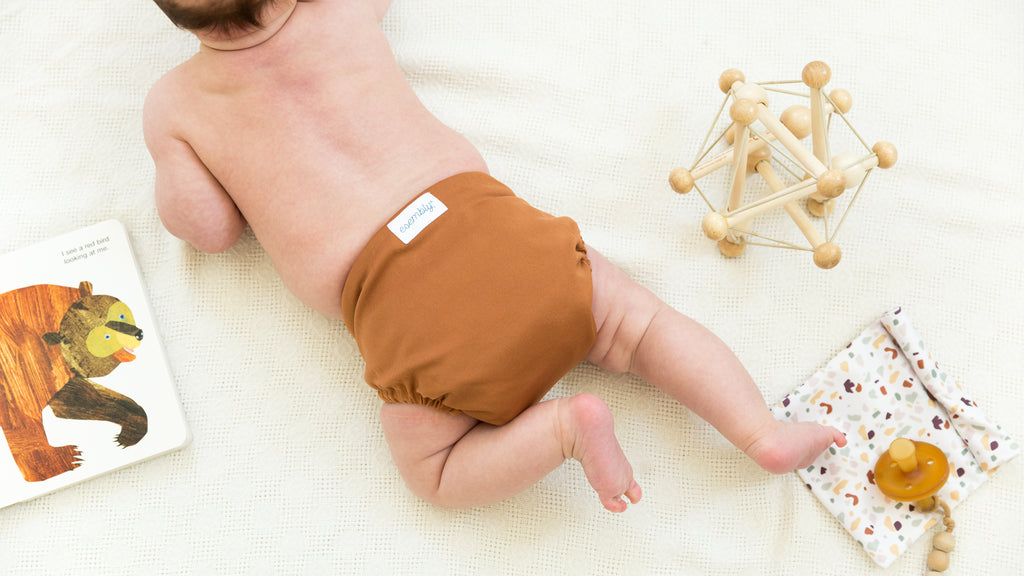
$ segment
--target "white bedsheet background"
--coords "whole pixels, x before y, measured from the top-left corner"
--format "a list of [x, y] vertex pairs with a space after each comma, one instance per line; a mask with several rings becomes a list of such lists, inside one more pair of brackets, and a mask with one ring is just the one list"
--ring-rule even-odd
[[[496, 2], [396, 0], [383, 25], [403, 70], [428, 107], [480, 147], [493, 173], [539, 207], [577, 218], [587, 241], [676, 308], [706, 324], [732, 345], [770, 404], [812, 375], [882, 312], [903, 305], [936, 358], [1011, 435], [1024, 436], [1024, 397], [1017, 374], [1024, 329], [1022, 146], [1024, 67], [1024, 6], [999, 2], [854, 1], [835, 7], [819, 2], [539, 1]], [[380, 403], [362, 381], [362, 361], [342, 324], [320, 318], [289, 295], [251, 234], [222, 256], [199, 255], [161, 229], [151, 195], [153, 169], [142, 139], [141, 107], [150, 84], [196, 49], [194, 39], [174, 29], [148, 0], [5, 0], [0, 8], [0, 248], [4, 252], [108, 217], [123, 220], [131, 231], [194, 435], [193, 445], [178, 452], [0, 512], [0, 571], [6, 574], [921, 574], [930, 544], [921, 540], [888, 570], [880, 570], [796, 478], [764, 474], [704, 423], [641, 381], [583, 365], [556, 387], [552, 394], [596, 393], [608, 402], [644, 493], [644, 502], [618, 517], [603, 510], [574, 461], [508, 502], [480, 509], [450, 512], [421, 503], [406, 491], [391, 461], [375, 417]], [[834, 271], [819, 271], [806, 253], [752, 248], [738, 260], [725, 260], [698, 229], [705, 210], [698, 196], [676, 196], [666, 184], [670, 169], [691, 162], [721, 99], [716, 79], [725, 68], [738, 67], [753, 81], [798, 78], [803, 65], [818, 58], [832, 66], [832, 84], [853, 94], [852, 122], [868, 141], [889, 140], [900, 150], [897, 167], [873, 174], [838, 238], [845, 257]], [[1024, 469], [1018, 458], [957, 508], [956, 574], [1018, 574], [1024, 550]]]

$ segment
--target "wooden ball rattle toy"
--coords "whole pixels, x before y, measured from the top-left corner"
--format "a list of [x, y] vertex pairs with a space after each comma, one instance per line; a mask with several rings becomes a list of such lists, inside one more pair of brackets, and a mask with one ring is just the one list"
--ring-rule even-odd
[[[837, 89], [827, 94], [823, 89], [831, 79], [831, 70], [824, 62], [814, 61], [803, 68], [801, 80], [758, 83], [746, 83], [743, 73], [735, 69], [726, 70], [719, 78], [719, 87], [726, 96], [691, 168], [675, 168], [668, 179], [674, 191], [684, 194], [695, 188], [711, 210], [702, 221], [702, 229], [707, 237], [717, 242], [721, 252], [728, 257], [739, 256], [747, 244], [811, 251], [817, 267], [832, 269], [840, 262], [841, 252], [834, 239], [868, 176], [875, 167], [890, 168], [896, 163], [897, 153], [893, 144], [881, 141], [869, 146], [851, 126], [845, 115], [852, 108], [852, 98], [847, 90]], [[810, 246], [804, 246], [752, 231], [751, 222], [756, 216], [781, 207], [791, 218]], [[697, 184], [698, 180], [718, 171], [730, 165], [727, 185], [728, 195], [723, 206], [716, 208]], [[830, 137], [833, 116], [839, 117], [864, 150], [860, 153], [846, 151], [832, 156]], [[794, 104], [777, 116], [769, 108], [769, 91], [807, 99], [810, 105]], [[751, 202], [745, 202], [749, 174], [756, 174], [767, 184], [769, 194]], [[856, 190], [837, 224], [830, 234], [828, 217], [835, 209], [835, 199], [851, 188]], [[712, 143], [707, 145], [727, 109], [730, 122]], [[808, 95], [778, 87], [786, 84], [802, 84], [810, 90]], [[712, 156], [711, 152], [724, 139], [730, 147]], [[811, 216], [824, 219], [824, 233], [819, 231]], [[780, 167], [789, 174], [787, 183], [775, 168]], [[800, 142], [808, 136], [812, 139], [810, 150]], [[756, 237], [765, 242], [752, 242], [748, 237]], [[806, 209], [798, 203], [806, 199]], [[773, 162], [773, 154], [781, 158]]]
[[933, 576], [946, 570], [949, 566], [949, 553], [955, 548], [955, 538], [952, 532], [955, 526], [949, 505], [934, 497], [945, 483], [949, 475], [949, 463], [944, 453], [932, 444], [897, 437], [891, 444], [888, 450], [878, 460], [874, 469], [875, 484], [883, 494], [896, 501], [913, 503], [920, 511], [929, 512], [941, 506], [944, 514], [943, 523], [946, 530], [937, 534], [933, 539], [933, 549], [927, 557], [928, 576]]

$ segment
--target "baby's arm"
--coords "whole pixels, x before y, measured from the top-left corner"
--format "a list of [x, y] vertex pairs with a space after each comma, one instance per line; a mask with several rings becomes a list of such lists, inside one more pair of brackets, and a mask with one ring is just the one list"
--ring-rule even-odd
[[245, 229], [246, 221], [231, 198], [187, 142], [175, 136], [168, 123], [170, 115], [160, 100], [159, 87], [155, 87], [146, 101], [144, 112], [144, 131], [146, 143], [154, 162], [156, 170], [155, 194], [158, 212], [162, 222], [170, 233], [188, 242], [200, 251], [211, 253], [220, 252], [232, 246]]

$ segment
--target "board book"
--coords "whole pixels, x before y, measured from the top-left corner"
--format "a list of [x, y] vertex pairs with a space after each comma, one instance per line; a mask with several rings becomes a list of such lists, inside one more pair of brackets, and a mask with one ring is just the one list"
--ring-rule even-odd
[[183, 447], [191, 437], [125, 226], [116, 220], [109, 220], [0, 256], [0, 368], [0, 509]]

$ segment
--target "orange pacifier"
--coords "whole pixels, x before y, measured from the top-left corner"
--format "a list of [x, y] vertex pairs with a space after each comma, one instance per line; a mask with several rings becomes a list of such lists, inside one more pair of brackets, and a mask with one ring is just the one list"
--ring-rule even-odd
[[913, 441], [906, 438], [897, 438], [891, 444], [889, 449], [879, 459], [874, 470], [876, 485], [889, 498], [902, 502], [914, 502], [922, 511], [931, 511], [935, 506], [933, 495], [939, 491], [945, 483], [949, 474], [949, 465], [945, 454], [935, 446], [925, 442]]
[[944, 453], [934, 445], [905, 438], [896, 438], [878, 460], [874, 469], [875, 482], [880, 491], [891, 499], [901, 502], [911, 502], [922, 512], [930, 512], [940, 505], [944, 513], [943, 523], [946, 529], [933, 537], [933, 549], [928, 556], [927, 563], [929, 570], [940, 573], [949, 567], [949, 555], [956, 543], [952, 533], [955, 524], [951, 517], [951, 507], [934, 496], [944, 485], [949, 475], [949, 462]]

